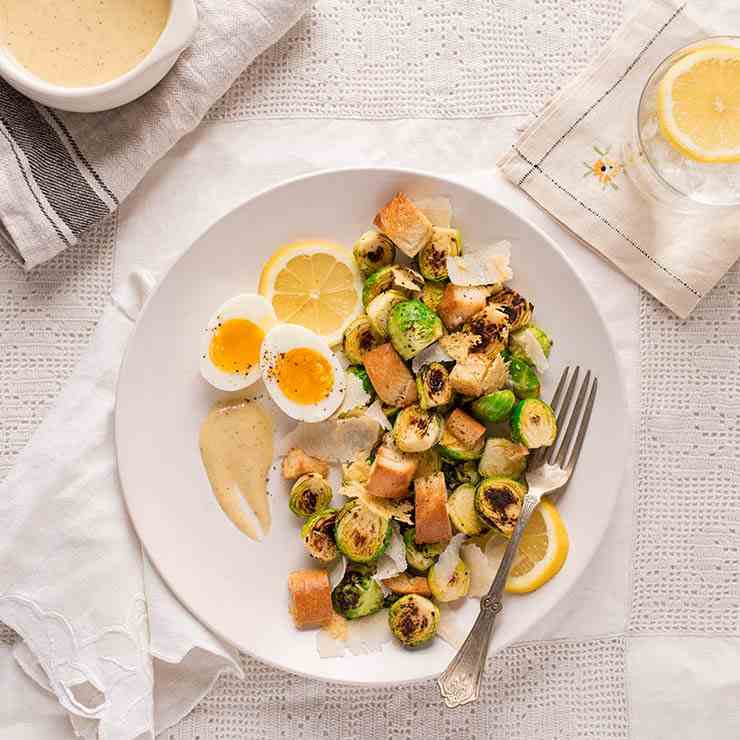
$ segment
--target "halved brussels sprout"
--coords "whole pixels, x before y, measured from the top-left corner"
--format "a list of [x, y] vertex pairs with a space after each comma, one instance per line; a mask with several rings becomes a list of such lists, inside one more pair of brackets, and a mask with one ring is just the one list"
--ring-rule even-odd
[[513, 392], [508, 390], [500, 390], [483, 396], [476, 400], [471, 406], [471, 412], [473, 416], [483, 423], [498, 423], [506, 420], [516, 403], [516, 398]]
[[463, 483], [468, 483], [477, 484], [481, 477], [479, 473], [476, 461], [458, 462], [454, 463], [443, 459], [442, 467], [448, 490], [453, 490]]
[[523, 444], [530, 449], [534, 449], [553, 444], [557, 433], [557, 423], [555, 415], [551, 407], [543, 401], [531, 398], [520, 401], [514, 409], [511, 416], [512, 439]]
[[436, 449], [429, 449], [419, 454], [417, 460], [417, 467], [414, 476], [416, 478], [426, 478], [440, 471], [441, 465], [440, 455]]
[[382, 411], [391, 422], [396, 418], [400, 410], [400, 407], [392, 406], [383, 403], [381, 406]]
[[443, 364], [434, 362], [422, 367], [417, 375], [416, 380], [420, 406], [425, 409], [442, 406], [450, 402], [452, 395], [452, 388], [447, 370]]
[[388, 331], [392, 345], [403, 359], [408, 360], [439, 339], [445, 332], [440, 318], [427, 306], [419, 300], [411, 299], [397, 304], [391, 309], [388, 324]]
[[535, 371], [528, 363], [516, 358], [511, 357], [509, 364], [509, 375], [510, 381], [514, 394], [519, 398], [537, 398], [540, 393], [540, 381]]
[[446, 286], [445, 282], [426, 281], [422, 290], [421, 299], [428, 307], [434, 311], [436, 311], [443, 298]]
[[505, 313], [509, 320], [510, 324], [510, 330], [513, 332], [526, 326], [531, 320], [534, 307], [529, 301], [511, 288], [505, 287], [493, 295], [492, 300], [492, 304]]
[[320, 561], [327, 563], [333, 561], [338, 555], [338, 551], [334, 536], [334, 531], [338, 510], [330, 508], [319, 512], [308, 519], [301, 529], [301, 536], [305, 546], [310, 555]]
[[367, 372], [363, 365], [352, 365], [346, 371], [359, 377], [362, 383], [364, 391], [374, 397], [375, 393], [374, 388]]
[[425, 597], [415, 594], [409, 594], [398, 599], [389, 608], [389, 626], [392, 633], [406, 646], [415, 647], [429, 641], [436, 633], [440, 618], [439, 610], [435, 604]]
[[343, 506], [337, 514], [334, 529], [334, 537], [339, 551], [352, 561], [360, 563], [368, 563], [374, 561], [383, 554], [390, 541], [392, 529], [389, 521], [369, 509], [358, 499], [352, 499]]
[[487, 524], [507, 537], [511, 537], [519, 516], [526, 491], [526, 487], [518, 481], [500, 477], [489, 477], [483, 479], [477, 486], [475, 494], [475, 508], [480, 518]]
[[362, 274], [367, 276], [385, 266], [393, 264], [395, 260], [396, 248], [392, 241], [385, 235], [373, 230], [369, 230], [358, 239], [353, 248], [355, 260]]
[[532, 335], [540, 346], [545, 357], [549, 357], [552, 345], [552, 339], [540, 328], [534, 324], [530, 324], [510, 334], [509, 341], [509, 347], [512, 357], [531, 363], [531, 359], [524, 344], [524, 338], [527, 333]]
[[291, 489], [288, 504], [291, 511], [298, 517], [309, 517], [327, 508], [331, 501], [333, 493], [330, 485], [319, 473], [308, 473], [297, 479]]
[[347, 570], [341, 582], [332, 590], [332, 603], [336, 612], [349, 619], [355, 619], [373, 614], [380, 610], [383, 606], [384, 598], [383, 590], [377, 580], [371, 575], [361, 573], [355, 570]]
[[452, 228], [433, 227], [431, 240], [422, 248], [418, 255], [419, 270], [425, 279], [437, 281], [447, 279], [448, 275], [446, 260], [447, 256], [458, 256], [462, 251], [462, 243], [460, 231]]
[[407, 296], [403, 293], [397, 290], [389, 290], [378, 295], [370, 301], [366, 308], [366, 312], [369, 320], [373, 328], [377, 335], [385, 338], [388, 334], [388, 321], [391, 309], [397, 304], [406, 300]]
[[444, 430], [438, 444], [438, 449], [443, 458], [453, 461], [465, 461], [476, 460], [481, 457], [483, 450], [485, 441], [485, 437], [481, 438], [480, 442], [474, 449], [467, 448], [455, 437], [447, 431]]
[[489, 438], [486, 443], [478, 469], [483, 477], [502, 476], [514, 479], [520, 477], [526, 468], [528, 457], [528, 449], [523, 445], [504, 438]]
[[422, 574], [427, 572], [447, 546], [447, 542], [421, 544], [415, 543], [415, 535], [416, 531], [413, 527], [404, 531], [403, 536], [408, 566], [415, 571]]
[[472, 351], [478, 353], [483, 353], [493, 359], [506, 346], [509, 338], [510, 324], [508, 317], [499, 307], [493, 304], [489, 304], [473, 316], [465, 327], [468, 333], [473, 335], [477, 339]]
[[448, 501], [448, 512], [453, 526], [460, 532], [472, 536], [482, 533], [487, 527], [477, 514], [474, 503], [476, 486], [470, 483], [465, 483], [455, 488]]
[[411, 267], [399, 265], [391, 265], [382, 268], [371, 274], [365, 281], [363, 289], [363, 305], [367, 306], [377, 295], [392, 289], [396, 290], [407, 296], [416, 295], [421, 292], [425, 279]]
[[441, 602], [445, 602], [454, 601], [467, 595], [470, 585], [470, 571], [467, 565], [460, 558], [448, 579], [442, 576], [439, 571], [437, 562], [431, 567], [427, 575], [429, 586], [435, 599]]
[[343, 341], [343, 350], [348, 360], [353, 364], [362, 364], [365, 356], [368, 352], [383, 343], [383, 339], [376, 334], [367, 316], [363, 314], [357, 318], [349, 325], [345, 331]]
[[438, 442], [442, 433], [443, 422], [441, 417], [436, 413], [422, 409], [419, 405], [412, 405], [401, 410], [396, 417], [393, 429], [393, 436], [396, 446], [403, 452], [413, 453], [428, 450]]

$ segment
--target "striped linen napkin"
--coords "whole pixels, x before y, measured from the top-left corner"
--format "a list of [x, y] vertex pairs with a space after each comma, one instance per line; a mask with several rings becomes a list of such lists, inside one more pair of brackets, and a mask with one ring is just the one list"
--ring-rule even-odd
[[29, 270], [78, 242], [88, 229], [117, 208], [155, 163], [183, 136], [198, 125], [213, 103], [217, 101], [255, 57], [279, 39], [309, 8], [311, 0], [253, 0], [244, 3], [231, 0], [198, 0], [199, 26], [195, 38], [165, 79], [145, 96], [119, 109], [95, 114], [66, 113], [35, 104], [0, 79], [0, 240]]
[[642, 194], [629, 175], [632, 164], [623, 154], [623, 144], [630, 140], [641, 92], [651, 73], [672, 52], [709, 34], [686, 16], [686, 5], [669, 0], [645, 0], [637, 5], [635, 15], [613, 36], [585, 71], [547, 105], [542, 112], [498, 163], [504, 175], [591, 248], [684, 319], [740, 256], [740, 208], [708, 208], [679, 213]]

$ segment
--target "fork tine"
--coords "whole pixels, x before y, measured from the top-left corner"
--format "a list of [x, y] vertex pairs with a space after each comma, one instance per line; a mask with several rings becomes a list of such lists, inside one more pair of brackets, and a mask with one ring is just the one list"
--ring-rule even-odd
[[577, 462], [589, 423], [596, 396], [598, 384], [598, 378], [594, 377], [593, 382], [589, 396], [583, 415], [578, 433], [571, 453], [565, 468], [570, 476]]
[[591, 374], [590, 369], [586, 374], [571, 414], [567, 428], [559, 447], [556, 459], [554, 464], [562, 468], [564, 465], [571, 441], [575, 433], [578, 426], [581, 413], [586, 394], [590, 384]]
[[[556, 389], [550, 404], [553, 411], [557, 414], [558, 407], [563, 390], [565, 387], [569, 372], [570, 372], [570, 367], [566, 366], [562, 372]], [[540, 447], [530, 457], [530, 467], [534, 468], [540, 464], [549, 447]]]
[[[569, 384], [562, 404], [557, 415], [557, 434], [560, 438], [560, 433], [568, 416], [571, 402], [576, 387], [580, 372], [580, 366], [576, 366], [572, 377]], [[556, 437], [555, 443], [547, 448], [547, 461], [552, 464], [558, 440]]]

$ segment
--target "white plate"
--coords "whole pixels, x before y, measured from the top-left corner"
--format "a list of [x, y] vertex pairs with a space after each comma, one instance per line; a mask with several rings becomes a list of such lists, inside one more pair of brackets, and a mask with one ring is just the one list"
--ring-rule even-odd
[[[455, 222], [467, 241], [511, 240], [514, 286], [536, 303], [535, 319], [554, 336], [552, 363], [542, 394], [548, 399], [562, 368], [568, 364], [594, 369], [600, 380], [599, 397], [575, 478], [559, 505], [571, 537], [570, 555], [558, 577], [530, 596], [508, 597], [493, 638], [493, 651], [519, 639], [567, 593], [591, 559], [607, 527], [618, 492], [627, 453], [624, 392], [614, 350], [596, 304], [561, 250], [534, 226], [500, 204], [458, 183], [415, 172], [373, 169], [329, 172], [297, 179], [260, 194], [227, 215], [191, 246], [165, 277], [141, 315], [121, 368], [116, 411], [116, 438], [120, 475], [132, 521], [153, 563], [176, 594], [205, 624], [246, 652], [286, 670], [328, 680], [365, 684], [388, 684], [432, 677], [445, 668], [454, 651], [439, 638], [422, 650], [408, 651], [390, 642], [377, 654], [320, 660], [315, 649], [315, 632], [296, 632], [287, 611], [286, 577], [289, 571], [308, 565], [298, 534], [299, 522], [288, 510], [284, 482], [271, 475], [272, 533], [261, 543], [252, 542], [230, 523], [212, 496], [198, 451], [199, 425], [219, 395], [202, 380], [198, 371], [200, 333], [215, 308], [233, 294], [255, 290], [263, 262], [278, 245], [304, 238], [321, 237], [350, 245], [369, 225], [376, 211], [399, 189], [414, 196], [444, 194], [453, 200]], [[466, 629], [477, 614], [477, 602], [469, 599], [461, 620]]]

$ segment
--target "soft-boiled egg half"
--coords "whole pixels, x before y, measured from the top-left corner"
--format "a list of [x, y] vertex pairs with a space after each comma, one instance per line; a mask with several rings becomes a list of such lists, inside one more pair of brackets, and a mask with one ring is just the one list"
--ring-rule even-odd
[[341, 405], [345, 392], [345, 373], [337, 357], [323, 338], [309, 329], [293, 324], [281, 324], [270, 330], [263, 340], [260, 363], [264, 383], [274, 402], [290, 417], [307, 422], [319, 422], [331, 416]]
[[202, 336], [200, 368], [202, 376], [213, 386], [223, 391], [235, 391], [248, 387], [260, 379], [260, 353], [265, 336], [275, 324], [276, 318], [272, 305], [268, 300], [257, 294], [242, 294], [229, 299], [213, 314]]

